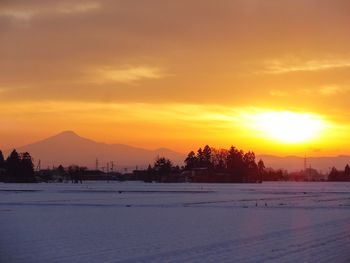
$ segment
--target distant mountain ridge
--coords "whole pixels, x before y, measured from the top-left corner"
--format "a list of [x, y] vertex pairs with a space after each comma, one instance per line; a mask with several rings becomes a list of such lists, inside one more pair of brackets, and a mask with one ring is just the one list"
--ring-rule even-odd
[[[300, 171], [304, 169], [305, 157], [291, 156], [281, 157], [269, 155], [258, 155], [257, 159], [261, 158], [264, 162], [266, 167], [271, 167], [275, 169], [282, 169], [287, 170], [291, 172], [296, 171]], [[340, 156], [328, 157], [306, 157], [306, 165], [308, 169], [310, 167], [327, 174], [333, 166], [340, 170], [343, 170], [347, 163], [350, 165], [350, 156], [344, 155], [338, 155]]]
[[[176, 152], [166, 148], [162, 148], [151, 150], [140, 148], [122, 144], [110, 144], [98, 142], [82, 137], [72, 131], [65, 131], [58, 134], [34, 143], [17, 148], [17, 151], [22, 152], [28, 151], [34, 159], [35, 165], [41, 159], [41, 167], [44, 168], [61, 165], [66, 166], [73, 164], [81, 165], [94, 169], [97, 157], [100, 168], [106, 167], [107, 162], [113, 161], [118, 170], [124, 170], [124, 168], [133, 169], [137, 166], [141, 169], [153, 163], [157, 156], [163, 156], [169, 158], [176, 164], [183, 165], [186, 154]], [[274, 169], [283, 169], [291, 172], [296, 171], [304, 170], [304, 158], [296, 156], [281, 157], [270, 155], [257, 155], [256, 160], [262, 159], [266, 167], [270, 167]], [[332, 166], [342, 170], [346, 164], [350, 164], [350, 156], [344, 155], [333, 157], [309, 157], [306, 161], [307, 167], [311, 167], [326, 174]]]
[[40, 159], [42, 168], [57, 166], [61, 164], [64, 166], [75, 164], [85, 166], [89, 168], [95, 168], [96, 158], [98, 159], [99, 167], [106, 167], [108, 162], [113, 161], [117, 169], [134, 168], [137, 166], [140, 168], [146, 168], [148, 164], [153, 163], [157, 156], [165, 156], [170, 159], [176, 164], [182, 164], [184, 159], [184, 155], [165, 148], [161, 148], [153, 150], [144, 149], [121, 144], [110, 144], [97, 142], [80, 136], [72, 131], [65, 131], [58, 134], [37, 142], [17, 148], [17, 151], [22, 152], [28, 151], [34, 159], [36, 164]]

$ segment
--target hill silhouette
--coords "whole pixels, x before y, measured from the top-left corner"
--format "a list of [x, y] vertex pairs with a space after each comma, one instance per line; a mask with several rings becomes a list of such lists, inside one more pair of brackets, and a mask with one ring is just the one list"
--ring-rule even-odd
[[40, 141], [16, 149], [20, 152], [29, 152], [33, 157], [36, 164], [40, 159], [42, 168], [57, 166], [60, 164], [67, 166], [73, 164], [81, 165], [90, 168], [95, 168], [96, 158], [98, 158], [100, 167], [106, 167], [107, 162], [113, 161], [117, 168], [117, 169], [134, 168], [137, 166], [140, 168], [145, 168], [149, 163], [153, 163], [157, 156], [165, 156], [173, 160], [174, 163], [178, 164], [182, 164], [184, 159], [184, 155], [165, 148], [161, 148], [153, 150], [144, 149], [121, 144], [110, 144], [97, 142], [80, 136], [72, 131], [65, 131], [58, 134]]

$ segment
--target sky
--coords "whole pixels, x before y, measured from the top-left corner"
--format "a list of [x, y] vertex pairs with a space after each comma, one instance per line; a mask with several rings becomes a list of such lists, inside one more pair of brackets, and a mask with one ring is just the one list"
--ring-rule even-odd
[[252, 150], [259, 154], [324, 156], [350, 154], [350, 77], [350, 2], [346, 0], [192, 0], [181, 1], [161, 0], [88, 0], [84, 1], [0, 0], [0, 149], [7, 149], [30, 143], [66, 130], [73, 130], [82, 136], [101, 142], [127, 144], [151, 149], [166, 147], [184, 153], [207, 144], [219, 148], [233, 145], [246, 151]]

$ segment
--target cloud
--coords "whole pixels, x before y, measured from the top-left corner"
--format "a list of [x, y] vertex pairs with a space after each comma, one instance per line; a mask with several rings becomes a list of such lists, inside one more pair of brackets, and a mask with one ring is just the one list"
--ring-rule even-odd
[[350, 89], [348, 87], [332, 86], [326, 86], [321, 88], [320, 87], [319, 93], [324, 96], [331, 96], [346, 92], [347, 91]]
[[99, 2], [91, 1], [75, 1], [74, 3], [61, 1], [62, 2], [51, 2], [51, 0], [49, 5], [45, 5], [43, 2], [42, 5], [33, 5], [33, 7], [30, 5], [18, 5], [14, 6], [9, 5], [4, 7], [0, 7], [0, 17], [5, 17], [17, 20], [23, 21], [27, 21], [37, 16], [45, 15], [62, 14], [70, 14], [85, 13], [93, 11], [98, 9], [102, 6]]
[[350, 59], [339, 59], [317, 60], [310, 60], [302, 61], [301, 59], [289, 58], [287, 59], [281, 59], [269, 60], [264, 62], [264, 70], [258, 73], [271, 74], [281, 74], [297, 72], [314, 72], [328, 70], [345, 68], [350, 67]]
[[69, 3], [61, 5], [58, 10], [59, 12], [64, 13], [70, 14], [73, 13], [84, 13], [92, 11], [100, 8], [100, 3], [96, 2], [83, 2], [81, 3]]
[[278, 90], [270, 90], [269, 93], [270, 96], [277, 97], [284, 97], [288, 95], [288, 93], [284, 91]]
[[334, 96], [340, 94], [342, 94], [350, 90], [350, 88], [348, 87], [333, 85], [328, 85], [330, 86], [326, 86], [311, 88], [295, 88], [294, 90], [290, 90], [287, 92], [282, 90], [274, 89], [269, 91], [269, 95], [273, 97], [283, 97], [295, 95], [302, 96], [313, 96], [318, 95], [326, 97], [330, 96]]
[[0, 17], [7, 17], [20, 20], [28, 20], [32, 18], [35, 13], [35, 11], [31, 10], [25, 10], [7, 9], [4, 9], [0, 10]]
[[[303, 56], [310, 60], [317, 59], [333, 61], [332, 54], [324, 54], [324, 45], [337, 54], [346, 50], [350, 43], [347, 32], [349, 23], [343, 23], [337, 9], [345, 11], [336, 4], [327, 7], [327, 13], [320, 9], [319, 1], [311, 0], [312, 4], [298, 1], [286, 0], [283, 4], [272, 1], [253, 1], [237, 0], [216, 2], [205, 0], [198, 6], [198, 0], [191, 0], [187, 2], [156, 0], [152, 1], [68, 0], [21, 0], [1, 1], [0, 12], [17, 18], [0, 17], [1, 46], [0, 55], [0, 85], [11, 87], [29, 85], [33, 87], [30, 93], [20, 93], [10, 90], [1, 96], [1, 100], [45, 99], [50, 98], [101, 101], [106, 101], [169, 102], [207, 103], [212, 102], [226, 104], [274, 104], [303, 104], [310, 105], [311, 94], [321, 97], [317, 89], [328, 84], [349, 85], [347, 72], [325, 72], [302, 78], [291, 78], [288, 74], [279, 76], [269, 74], [252, 76], [251, 72], [267, 69], [261, 62], [271, 58], [278, 58], [280, 68], [290, 65], [301, 67], [303, 59], [287, 59], [284, 54], [294, 54], [293, 57]], [[314, 6], [312, 15], [322, 18], [322, 23], [334, 23], [327, 26], [312, 24], [317, 20], [309, 18], [309, 7]], [[322, 33], [317, 41], [309, 41], [310, 32], [322, 28]], [[299, 96], [298, 89], [310, 88], [310, 96]], [[297, 10], [304, 10], [308, 20], [293, 15]], [[122, 88], [125, 83], [132, 84], [138, 87]], [[337, 16], [336, 20], [330, 19], [332, 14]], [[329, 37], [336, 27], [336, 34]], [[17, 19], [29, 19], [22, 23]], [[335, 77], [332, 73], [342, 73]], [[306, 32], [300, 29], [309, 28]], [[166, 86], [167, 92], [162, 92]]]
[[157, 67], [143, 66], [130, 66], [123, 68], [118, 68], [106, 67], [99, 69], [93, 73], [92, 72], [93, 77], [88, 80], [91, 82], [100, 84], [117, 82], [121, 83], [130, 84], [146, 79], [159, 79], [165, 76], [164, 75], [161, 69]]

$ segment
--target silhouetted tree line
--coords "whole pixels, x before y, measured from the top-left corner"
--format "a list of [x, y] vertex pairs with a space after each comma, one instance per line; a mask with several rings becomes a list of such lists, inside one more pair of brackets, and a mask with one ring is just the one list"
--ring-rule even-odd
[[[33, 160], [28, 152], [19, 153], [14, 149], [5, 161], [2, 151], [0, 151], [0, 181], [6, 182], [21, 183], [30, 183], [37, 182], [36, 177], [34, 170]], [[65, 169], [61, 165], [51, 171], [45, 170], [40, 171], [36, 174], [39, 181], [48, 181], [53, 180], [53, 174], [65, 180], [69, 180], [70, 179], [72, 183], [82, 183], [83, 179], [83, 175], [87, 168], [85, 167], [81, 167], [76, 165], [72, 165]]]
[[68, 167], [68, 174], [72, 183], [82, 183], [83, 181], [84, 172], [88, 169], [86, 167], [82, 167], [77, 165], [72, 165]]
[[158, 156], [155, 161], [153, 165], [149, 165], [147, 169], [148, 170], [140, 171], [134, 171], [137, 175], [136, 179], [141, 180], [147, 182], [182, 182], [180, 174], [182, 169], [178, 166], [174, 166], [171, 160], [164, 157], [160, 157]]
[[36, 171], [36, 175], [41, 182], [48, 182], [52, 181], [57, 182], [66, 182], [70, 180], [71, 179], [70, 176], [67, 171], [69, 169], [65, 169], [62, 165], [57, 166], [59, 167], [54, 167], [51, 169], [41, 169], [40, 171]]
[[33, 162], [32, 158], [28, 152], [19, 153], [14, 149], [5, 161], [2, 151], [0, 151], [0, 175], [1, 181], [6, 182], [29, 183], [36, 182], [34, 170]]
[[[207, 145], [203, 148], [199, 148], [196, 152], [190, 151], [184, 161], [185, 165], [182, 167], [174, 166], [170, 160], [164, 157], [158, 157], [153, 165], [149, 165], [148, 170], [134, 171], [133, 176], [133, 180], [142, 180], [146, 182], [194, 182], [217, 183], [253, 183], [265, 181], [293, 181], [297, 180], [301, 181], [310, 180], [304, 176], [297, 177], [294, 173], [289, 174], [286, 170], [279, 169], [275, 170], [271, 168], [266, 168], [263, 160], [257, 161], [254, 152], [240, 150], [233, 146], [228, 149], [216, 149]], [[299, 172], [303, 175], [306, 172]]]
[[185, 170], [191, 171], [193, 172], [192, 181], [211, 182], [261, 182], [263, 179], [263, 175], [265, 166], [262, 160], [256, 161], [256, 155], [251, 151], [245, 152], [232, 146], [228, 149], [216, 149], [206, 145], [203, 149], [199, 148], [195, 154], [194, 150], [190, 152], [185, 160]]
[[[37, 182], [36, 178], [40, 181], [51, 181], [66, 182], [70, 180], [73, 183], [82, 183], [84, 179], [89, 180], [141, 180], [147, 182], [184, 182], [229, 183], [260, 182], [264, 181], [313, 180], [311, 169], [297, 173], [288, 174], [288, 172], [283, 170], [274, 170], [270, 168], [266, 168], [262, 159], [257, 162], [254, 152], [249, 151], [245, 153], [244, 151], [232, 146], [228, 149], [216, 149], [207, 145], [203, 148], [199, 148], [196, 152], [190, 151], [184, 161], [185, 166], [180, 167], [173, 164], [171, 160], [164, 157], [157, 157], [153, 165], [149, 165], [146, 170], [139, 170], [135, 171], [131, 174], [123, 175], [118, 173], [110, 174], [106, 174], [100, 171], [89, 170], [85, 167], [74, 165], [65, 168], [61, 165], [56, 168], [34, 172], [33, 160], [28, 152], [19, 153], [14, 149], [6, 159], [0, 150], [0, 181], [5, 182], [13, 182], [26, 183]], [[350, 181], [350, 166], [346, 165], [343, 171], [332, 168], [328, 176], [328, 181]]]
[[284, 170], [280, 169], [276, 170], [270, 168], [268, 169], [264, 169], [262, 172], [262, 180], [265, 181], [286, 181], [291, 180], [291, 178], [286, 170]]
[[82, 183], [87, 180], [96, 181], [105, 181], [116, 180], [120, 179], [120, 173], [114, 172], [106, 173], [100, 170], [89, 170], [86, 166], [71, 165], [67, 167], [63, 167], [61, 164], [57, 167], [53, 167], [52, 169], [45, 169], [38, 171], [36, 171], [36, 175], [41, 182], [63, 182], [68, 183], [66, 182], [77, 183]]
[[328, 179], [330, 181], [350, 181], [350, 168], [348, 164], [345, 167], [344, 171], [338, 171], [334, 166], [331, 170], [329, 174]]
[[194, 150], [190, 152], [185, 160], [185, 167], [174, 166], [170, 160], [164, 157], [158, 157], [153, 165], [149, 165], [148, 169], [143, 171], [134, 171], [138, 175], [138, 179], [148, 182], [182, 182], [186, 181], [195, 182], [221, 182], [225, 183], [236, 182], [260, 182], [262, 181], [265, 168], [263, 161], [256, 162], [254, 152], [250, 152], [245, 153], [241, 150], [234, 147], [219, 150], [206, 145], [203, 149], [199, 148], [195, 154]]

